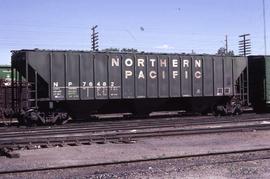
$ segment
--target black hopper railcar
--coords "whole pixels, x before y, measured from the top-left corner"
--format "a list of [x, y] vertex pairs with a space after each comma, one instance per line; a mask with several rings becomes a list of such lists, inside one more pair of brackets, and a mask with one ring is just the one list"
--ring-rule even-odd
[[[228, 57], [205, 55], [197, 55], [193, 56], [189, 55], [171, 54], [147, 53], [120, 53], [73, 51], [28, 50], [20, 50], [18, 51], [13, 51], [12, 60], [12, 77], [17, 73], [25, 79], [28, 84], [28, 100], [27, 107], [23, 108], [13, 105], [13, 109], [17, 114], [21, 114], [19, 120], [22, 122], [33, 123], [37, 122], [46, 123], [63, 123], [69, 116], [74, 119], [87, 117], [91, 114], [100, 113], [118, 113], [129, 112], [135, 114], [149, 114], [150, 112], [163, 110], [183, 110], [191, 112], [207, 113], [213, 111], [220, 114], [233, 113], [241, 113], [241, 105], [248, 103], [248, 66], [246, 57]], [[13, 88], [13, 99], [16, 92], [19, 88]]]

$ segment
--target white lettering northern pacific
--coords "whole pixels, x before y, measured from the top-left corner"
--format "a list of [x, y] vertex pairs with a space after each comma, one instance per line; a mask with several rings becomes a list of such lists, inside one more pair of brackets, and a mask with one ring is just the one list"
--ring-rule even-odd
[[[140, 68], [140, 70], [136, 72], [136, 78], [141, 79], [146, 79], [146, 75], [147, 76], [151, 79], [153, 79], [157, 78], [158, 73], [161, 73], [161, 78], [164, 79], [166, 78], [166, 73], [164, 72], [170, 65], [172, 69], [168, 72], [171, 73], [173, 79], [175, 79], [180, 75], [180, 71], [178, 70], [173, 69], [175, 68], [179, 68], [180, 64], [182, 65], [183, 70], [181, 70], [182, 75], [183, 73], [183, 78], [187, 80], [188, 79], [190, 78], [190, 71], [192, 71], [190, 68], [192, 67], [190, 59], [183, 59], [181, 64], [181, 60], [176, 59], [172, 59], [170, 63], [168, 63], [168, 59], [159, 59], [157, 64], [157, 59], [153, 58], [150, 58], [147, 60], [143, 58], [137, 58], [136, 60], [136, 64], [135, 61], [131, 58], [125, 58], [127, 59], [123, 59], [123, 65], [126, 67], [132, 68], [134, 66]], [[202, 77], [202, 61], [201, 59], [197, 59], [193, 61], [195, 69], [193, 72], [193, 76], [197, 79], [203, 78]], [[120, 67], [121, 63], [121, 59], [119, 58], [111, 58], [111, 66], [114, 67]], [[134, 74], [132, 70], [128, 69], [127, 68], [124, 72], [124, 78], [128, 79], [134, 77]], [[163, 69], [160, 71], [154, 69], [157, 65]], [[146, 69], [146, 68], [150, 68], [152, 69], [146, 73], [148, 74], [145, 73]], [[145, 62], [149, 62], [148, 64]]]

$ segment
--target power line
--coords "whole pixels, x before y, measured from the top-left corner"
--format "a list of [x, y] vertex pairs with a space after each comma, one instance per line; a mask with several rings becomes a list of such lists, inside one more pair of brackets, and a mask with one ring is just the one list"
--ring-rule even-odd
[[96, 28], [99, 26], [96, 25], [91, 28], [92, 32], [91, 38], [92, 42], [92, 50], [94, 51], [98, 51], [98, 46], [99, 48], [98, 43], [98, 32], [96, 32]]
[[226, 34], [225, 39], [225, 44], [226, 54], [228, 54], [228, 36]]
[[266, 22], [265, 7], [265, 0], [263, 0], [263, 14], [264, 28], [264, 41], [265, 55], [267, 55], [267, 44], [266, 39], [267, 41], [266, 30]]
[[251, 40], [248, 38], [246, 38], [250, 36], [250, 34], [244, 34], [242, 35], [241, 35], [238, 37], [243, 39], [241, 40], [239, 40], [239, 55], [242, 56], [246, 56], [251, 54]]

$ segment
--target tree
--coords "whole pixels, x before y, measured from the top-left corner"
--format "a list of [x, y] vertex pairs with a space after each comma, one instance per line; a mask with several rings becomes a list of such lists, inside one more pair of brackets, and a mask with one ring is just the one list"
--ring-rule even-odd
[[125, 48], [121, 49], [121, 50], [117, 48], [114, 48], [110, 47], [112, 48], [108, 48], [101, 50], [104, 52], [119, 52], [132, 53], [136, 53], [139, 51], [137, 49], [131, 48]]
[[135, 53], [139, 52], [138, 51], [137, 49], [131, 48], [124, 48], [120, 51], [122, 52]]
[[230, 56], [234, 56], [234, 51], [232, 50], [228, 52], [227, 55]]
[[223, 47], [222, 47], [218, 49], [217, 54], [218, 55], [225, 56], [226, 54], [226, 49]]
[[234, 56], [234, 51], [233, 50], [226, 52], [226, 48], [222, 47], [218, 49], [217, 54], [217, 55], [224, 56]]
[[103, 49], [102, 51], [107, 52], [117, 52], [121, 51], [117, 48], [105, 48], [107, 49]]

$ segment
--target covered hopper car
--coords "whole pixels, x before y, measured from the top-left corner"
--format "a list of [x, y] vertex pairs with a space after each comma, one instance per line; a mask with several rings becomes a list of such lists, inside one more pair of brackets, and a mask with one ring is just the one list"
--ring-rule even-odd
[[[80, 118], [87, 118], [90, 114], [101, 113], [119, 113], [128, 112], [140, 115], [162, 110], [183, 110], [191, 112], [207, 113], [213, 111], [217, 113], [236, 113], [240, 112], [240, 106], [249, 102], [248, 89], [248, 61], [246, 57], [228, 57], [205, 55], [190, 55], [170, 54], [148, 53], [122, 53], [71, 51], [29, 50], [21, 50], [19, 51], [13, 51], [12, 60], [12, 76], [19, 75], [19, 79], [23, 78], [29, 83], [28, 87], [29, 93], [27, 105], [13, 105], [13, 109], [20, 115], [19, 121], [30, 123], [36, 122], [49, 123], [64, 122], [70, 115], [73, 119]], [[16, 104], [20, 104], [14, 96], [14, 94], [18, 94], [18, 88], [13, 88], [13, 97]]]

